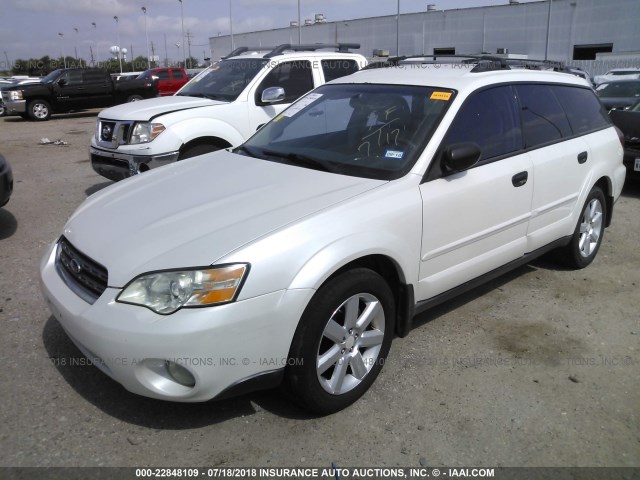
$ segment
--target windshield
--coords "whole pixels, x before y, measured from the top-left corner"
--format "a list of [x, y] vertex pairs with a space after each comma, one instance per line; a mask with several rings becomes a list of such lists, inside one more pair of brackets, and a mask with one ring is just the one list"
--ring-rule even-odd
[[60, 68], [51, 72], [42, 79], [42, 83], [49, 83], [56, 79], [61, 73], [61, 72]]
[[389, 180], [401, 177], [410, 170], [440, 121], [454, 97], [454, 91], [427, 87], [395, 85], [347, 84], [329, 84], [318, 88], [295, 103], [265, 126], [235, 152], [268, 160], [347, 175]]
[[633, 81], [622, 81], [618, 82], [614, 82], [601, 84], [596, 89], [599, 96], [604, 97], [640, 97], [640, 81], [637, 82]]
[[234, 101], [256, 75], [264, 66], [268, 60], [261, 58], [249, 58], [245, 59], [238, 59], [224, 60], [217, 63], [204, 73], [194, 78], [184, 87], [180, 91], [177, 95], [202, 97], [226, 101]]

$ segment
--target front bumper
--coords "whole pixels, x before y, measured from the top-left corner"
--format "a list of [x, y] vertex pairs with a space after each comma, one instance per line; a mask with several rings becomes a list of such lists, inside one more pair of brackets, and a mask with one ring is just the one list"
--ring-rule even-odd
[[26, 100], [3, 100], [8, 114], [9, 115], [26, 113]]
[[[217, 307], [184, 309], [167, 316], [158, 315], [146, 308], [119, 303], [114, 301], [121, 289], [110, 287], [92, 305], [79, 298], [62, 280], [55, 268], [55, 243], [44, 256], [40, 268], [42, 289], [49, 307], [72, 341], [96, 366], [131, 392], [149, 397], [173, 401], [188, 402], [205, 401], [235, 389], [245, 381], [253, 381], [257, 376], [271, 374], [284, 369], [293, 335], [303, 311], [313, 294], [312, 289], [284, 290]], [[189, 371], [195, 379], [195, 386], [188, 387], [176, 382], [166, 369], [166, 360], [178, 363]]]
[[96, 173], [111, 180], [118, 181], [148, 170], [155, 168], [177, 161], [179, 155], [178, 151], [149, 156], [145, 155], [133, 155], [110, 151], [89, 146], [89, 154], [92, 166]]

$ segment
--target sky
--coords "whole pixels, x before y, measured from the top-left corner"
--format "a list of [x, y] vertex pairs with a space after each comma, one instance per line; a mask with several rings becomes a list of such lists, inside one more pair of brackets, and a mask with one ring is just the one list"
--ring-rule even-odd
[[[181, 0], [84, 0], [0, 0], [0, 44], [3, 50], [0, 54], [0, 71], [18, 59], [39, 58], [47, 54], [51, 57], [70, 56], [91, 60], [91, 49], [96, 61], [104, 61], [110, 56], [109, 48], [118, 44], [129, 51], [128, 57], [147, 56], [147, 47], [161, 58], [182, 59], [182, 44], [187, 49], [188, 42], [182, 40], [182, 23], [191, 40], [191, 55], [202, 61], [209, 51], [209, 37], [230, 34], [230, 17], [234, 34], [289, 26], [290, 21], [298, 20], [298, 4], [300, 4], [301, 20], [314, 18], [315, 14], [322, 13], [328, 21], [342, 20], [396, 14], [399, 0]], [[435, 4], [437, 9], [446, 10], [508, 3], [508, 0], [400, 0], [400, 13], [425, 12], [427, 4]], [[142, 11], [142, 7], [146, 7], [146, 15]]]

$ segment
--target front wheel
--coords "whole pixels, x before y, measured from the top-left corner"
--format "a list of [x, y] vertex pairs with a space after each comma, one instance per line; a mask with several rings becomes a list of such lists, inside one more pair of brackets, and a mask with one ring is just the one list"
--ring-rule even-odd
[[369, 269], [360, 268], [338, 275], [318, 290], [305, 310], [294, 336], [290, 352], [288, 365], [285, 375], [285, 387], [291, 394], [296, 402], [305, 408], [319, 414], [333, 413], [349, 406], [365, 393], [380, 372], [390, 348], [393, 332], [395, 313], [394, 297], [389, 287], [382, 277]]
[[188, 148], [179, 154], [178, 160], [182, 160], [193, 157], [216, 151], [221, 148], [217, 146], [212, 144], [198, 144], [200, 145], [195, 145]]
[[589, 194], [586, 200], [577, 225], [570, 243], [563, 250], [563, 259], [565, 263], [574, 268], [583, 268], [589, 265], [594, 259], [601, 245], [606, 223], [606, 202], [604, 193], [599, 187], [595, 186]]
[[27, 107], [27, 113], [30, 119], [37, 121], [44, 121], [48, 120], [51, 116], [51, 106], [47, 101], [38, 99], [30, 102]]

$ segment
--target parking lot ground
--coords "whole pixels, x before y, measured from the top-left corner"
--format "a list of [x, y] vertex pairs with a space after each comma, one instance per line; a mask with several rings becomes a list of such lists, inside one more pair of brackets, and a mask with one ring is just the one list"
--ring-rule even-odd
[[[332, 462], [340, 466], [640, 466], [640, 183], [626, 185], [595, 263], [581, 271], [564, 270], [543, 258], [418, 317], [409, 337], [394, 340], [385, 368], [369, 392], [351, 408], [324, 418], [311, 417], [289, 404], [278, 391], [261, 392], [219, 402], [180, 404], [152, 400], [129, 393], [85, 360], [47, 309], [40, 292], [37, 268], [44, 248], [56, 238], [67, 218], [86, 197], [111, 184], [91, 170], [87, 149], [96, 121], [96, 111], [54, 117], [50, 122], [32, 123], [13, 116], [0, 119], [0, 151], [12, 165], [16, 187], [8, 205], [0, 211], [0, 448], [0, 466], [330, 466]], [[67, 145], [39, 145], [42, 138], [65, 141]]]

